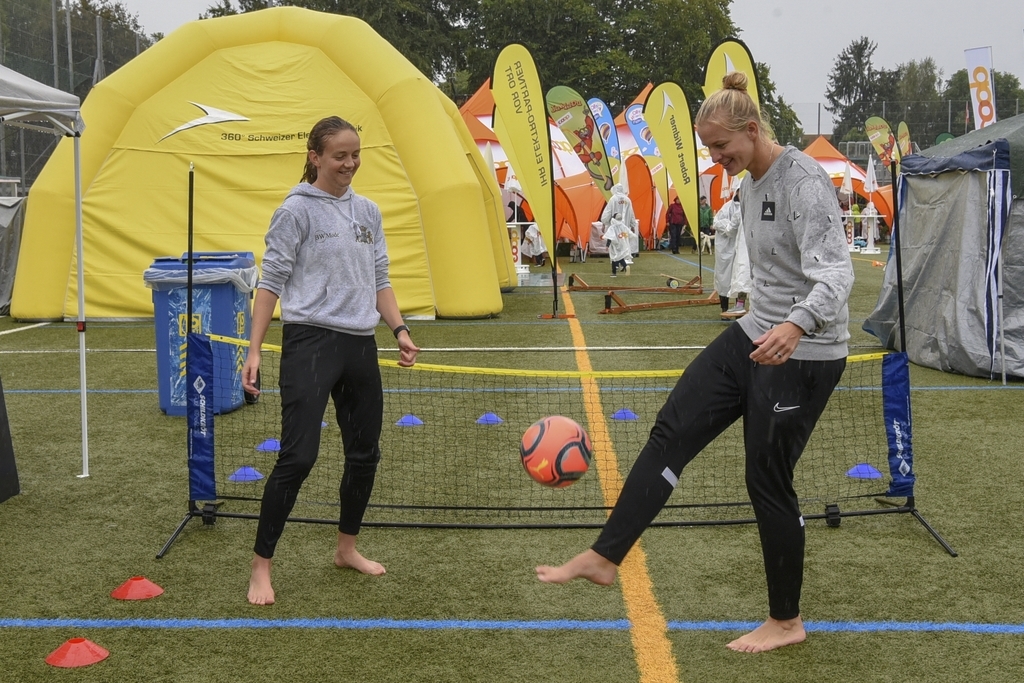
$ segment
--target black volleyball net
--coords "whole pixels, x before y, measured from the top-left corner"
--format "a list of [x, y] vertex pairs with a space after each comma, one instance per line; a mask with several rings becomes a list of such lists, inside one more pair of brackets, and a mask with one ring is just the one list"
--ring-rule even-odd
[[[379, 360], [385, 396], [382, 458], [365, 524], [381, 526], [439, 526], [496, 528], [595, 527], [602, 525], [624, 479], [647, 438], [651, 425], [682, 370], [639, 372], [553, 372], [419, 364], [402, 369], [393, 361]], [[885, 353], [850, 357], [845, 372], [811, 438], [797, 468], [795, 482], [806, 518], [885, 511], [877, 497], [913, 495], [908, 438], [896, 454], [886, 427], [883, 393], [909, 404], [909, 384], [894, 387], [883, 382]], [[265, 479], [272, 470], [280, 447], [279, 348], [263, 345], [260, 396], [214, 416], [212, 484], [218, 501], [217, 514], [257, 516]], [[710, 444], [684, 471], [678, 486], [655, 524], [674, 525], [737, 523], [753, 521], [744, 483], [742, 424], [737, 422]], [[531, 423], [549, 415], [565, 415], [586, 428], [594, 444], [594, 458], [589, 472], [567, 489], [550, 489], [533, 482], [520, 463], [519, 440]], [[297, 521], [336, 522], [344, 454], [332, 404], [323, 417], [319, 459], [302, 489], [292, 517]], [[247, 341], [212, 336], [213, 355], [234, 358]], [[225, 366], [223, 373], [214, 368], [214, 384], [238, 382], [237, 368]]]

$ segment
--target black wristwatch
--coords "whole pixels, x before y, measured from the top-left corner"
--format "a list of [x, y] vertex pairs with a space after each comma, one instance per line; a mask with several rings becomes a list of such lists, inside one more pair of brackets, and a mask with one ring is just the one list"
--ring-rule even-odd
[[394, 328], [393, 333], [395, 338], [397, 339], [399, 334], [403, 331], [410, 332], [409, 327], [403, 324]]

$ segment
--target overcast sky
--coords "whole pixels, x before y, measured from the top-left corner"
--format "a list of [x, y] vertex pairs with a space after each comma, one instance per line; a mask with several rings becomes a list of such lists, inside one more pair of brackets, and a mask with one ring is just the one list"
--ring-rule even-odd
[[[855, 0], [847, 2], [828, 0], [733, 0], [731, 13], [734, 23], [742, 30], [739, 37], [748, 45], [755, 60], [769, 65], [772, 78], [785, 100], [793, 106], [808, 132], [816, 132], [817, 102], [824, 103], [828, 75], [838, 54], [854, 40], [866, 36], [878, 45], [873, 60], [876, 67], [891, 69], [902, 63], [932, 57], [947, 79], [956, 71], [966, 67], [964, 49], [991, 45], [993, 52], [993, 68], [1015, 74], [1024, 84], [1024, 0], [905, 0], [899, 3], [888, 0]], [[823, 133], [832, 128], [823, 124]]]
[[[817, 103], [824, 103], [827, 77], [838, 54], [854, 40], [866, 35], [878, 45], [874, 58], [875, 67], [891, 69], [902, 63], [932, 57], [946, 78], [965, 66], [964, 49], [992, 45], [994, 69], [1013, 73], [1024, 83], [1024, 0], [845, 0], [732, 0], [732, 21], [741, 29], [740, 38], [748, 45], [756, 61], [767, 63], [781, 95], [795, 109], [807, 132], [817, 132]], [[169, 33], [185, 22], [198, 18], [215, 0], [121, 0], [131, 13], [137, 14], [145, 31]], [[823, 112], [822, 133], [831, 131], [827, 112]]]

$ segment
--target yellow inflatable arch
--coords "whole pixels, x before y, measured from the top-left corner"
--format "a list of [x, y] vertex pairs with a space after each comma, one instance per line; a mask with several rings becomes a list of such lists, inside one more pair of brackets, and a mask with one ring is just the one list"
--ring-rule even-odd
[[[270, 216], [303, 173], [306, 134], [318, 119], [335, 113], [360, 128], [364, 162], [352, 186], [381, 206], [391, 262], [391, 280], [402, 311], [412, 317], [487, 317], [501, 312], [501, 290], [516, 284], [499, 189], [454, 104], [396, 50], [361, 20], [284, 6], [237, 16], [192, 22], [182, 27], [96, 85], [81, 109], [87, 128], [81, 139], [86, 316], [92, 319], [150, 317], [153, 313], [150, 293], [141, 276], [156, 256], [180, 255], [187, 250], [189, 166], [194, 163], [194, 247], [196, 251], [253, 251], [259, 260]], [[72, 141], [63, 140], [31, 189], [10, 314], [20, 320], [72, 319], [78, 316]]]

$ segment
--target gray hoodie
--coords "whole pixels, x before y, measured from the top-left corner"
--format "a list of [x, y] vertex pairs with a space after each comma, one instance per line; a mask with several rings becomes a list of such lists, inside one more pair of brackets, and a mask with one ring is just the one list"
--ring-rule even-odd
[[806, 331], [792, 357], [798, 360], [836, 360], [847, 356], [849, 312], [847, 304], [854, 278], [852, 266], [834, 187], [820, 164], [796, 149], [788, 147], [761, 178], [744, 180], [741, 196], [742, 217], [750, 258], [753, 283], [750, 312], [738, 321], [752, 341], [785, 320], [793, 323]]
[[258, 286], [280, 296], [282, 322], [309, 324], [355, 335], [372, 336], [380, 317], [376, 307], [376, 292], [390, 286], [388, 275], [388, 259], [380, 211], [375, 203], [355, 193], [351, 188], [340, 199], [304, 181], [292, 189], [274, 214], [265, 238], [266, 248], [262, 263], [262, 277]]

